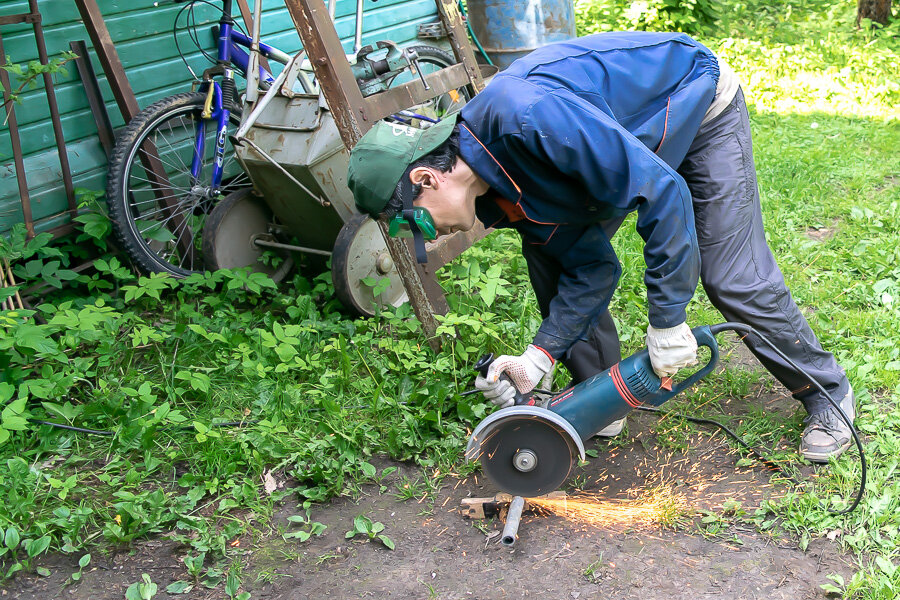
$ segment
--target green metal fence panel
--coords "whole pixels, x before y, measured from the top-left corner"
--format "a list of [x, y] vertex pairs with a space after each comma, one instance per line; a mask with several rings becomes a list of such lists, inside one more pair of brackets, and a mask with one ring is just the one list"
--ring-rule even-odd
[[[184, 4], [176, 4], [169, 0], [97, 0], [141, 109], [161, 98], [190, 89], [192, 79], [185, 62], [198, 74], [210, 65], [185, 32], [187, 10], [179, 18], [178, 48], [173, 38], [173, 25]], [[24, 90], [15, 108], [25, 160], [25, 168], [36, 231], [44, 231], [68, 222], [67, 203], [45, 92], [39, 78], [36, 87]], [[69, 160], [76, 189], [104, 190], [106, 181], [106, 160], [77, 70], [72, 62], [53, 78]], [[437, 20], [435, 0], [364, 0], [363, 44], [388, 39], [402, 45], [416, 42], [417, 25]], [[124, 123], [73, 0], [40, 0], [39, 5], [50, 60], [69, 50], [69, 41], [88, 40], [89, 53], [114, 128]], [[24, 220], [16, 179], [9, 128], [5, 120], [0, 127], [0, 235]], [[263, 0], [262, 38], [290, 55], [300, 50], [300, 41], [288, 12], [280, 0]], [[37, 50], [31, 25], [21, 24], [2, 27], [4, 49], [12, 63], [23, 64], [37, 59]], [[207, 54], [216, 51], [211, 31], [220, 14], [215, 6], [197, 4], [193, 11], [199, 40]], [[348, 53], [352, 50], [355, 28], [355, 0], [337, 0], [336, 27]], [[0, 16], [29, 12], [28, 0], [3, 0], [0, 4]], [[236, 20], [243, 28], [243, 22], [235, 9]], [[14, 90], [20, 83], [11, 75]]]

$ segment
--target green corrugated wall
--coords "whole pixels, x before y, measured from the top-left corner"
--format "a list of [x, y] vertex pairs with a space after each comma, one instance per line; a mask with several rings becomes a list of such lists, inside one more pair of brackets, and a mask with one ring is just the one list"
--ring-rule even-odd
[[[184, 5], [167, 0], [97, 0], [141, 109], [164, 96], [189, 90], [191, 76], [178, 54], [171, 34], [175, 16]], [[67, 204], [45, 92], [40, 77], [37, 88], [26, 91], [15, 108], [25, 160], [25, 168], [36, 231], [43, 231], [68, 222]], [[106, 160], [75, 64], [69, 63], [66, 74], [56, 74], [54, 78], [68, 156], [76, 187], [103, 191], [106, 179]], [[418, 24], [437, 20], [435, 0], [366, 0], [364, 7], [364, 44], [386, 38], [400, 44], [415, 42]], [[123, 126], [123, 120], [92, 47], [73, 0], [38, 0], [50, 60], [69, 49], [69, 42], [82, 39], [88, 42], [92, 61], [114, 129]], [[0, 233], [6, 232], [15, 224], [24, 220], [16, 179], [9, 129], [5, 119], [0, 128]], [[281, 0], [263, 0], [262, 39], [290, 54], [300, 49], [300, 41], [288, 12]], [[4, 49], [12, 62], [22, 64], [37, 59], [37, 50], [31, 25], [2, 26]], [[355, 0], [337, 0], [337, 30], [349, 52], [352, 48], [355, 23]], [[208, 52], [215, 52], [210, 28], [218, 19], [219, 12], [211, 6], [197, 4], [194, 11], [200, 26], [197, 33]], [[182, 28], [177, 38], [189, 64], [199, 75], [209, 64], [196, 49]], [[27, 0], [0, 0], [0, 16], [30, 12]], [[239, 24], [243, 24], [235, 3], [235, 16]], [[183, 13], [178, 25], [183, 28], [186, 19]], [[12, 88], [19, 84], [12, 75]]]

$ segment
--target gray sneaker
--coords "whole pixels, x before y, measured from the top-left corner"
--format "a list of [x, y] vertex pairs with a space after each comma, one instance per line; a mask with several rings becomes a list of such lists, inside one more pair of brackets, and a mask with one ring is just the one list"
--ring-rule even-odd
[[621, 433], [625, 424], [625, 416], [621, 419], [614, 421], [601, 430], [594, 434], [596, 437], [615, 437]]
[[[832, 406], [825, 410], [809, 416], [806, 420], [808, 424], [802, 434], [800, 449], [801, 454], [809, 461], [817, 463], [827, 463], [832, 456], [837, 457], [849, 447], [852, 440], [851, 430], [838, 413]], [[839, 403], [841, 408], [852, 422], [855, 418], [855, 402], [852, 387]]]

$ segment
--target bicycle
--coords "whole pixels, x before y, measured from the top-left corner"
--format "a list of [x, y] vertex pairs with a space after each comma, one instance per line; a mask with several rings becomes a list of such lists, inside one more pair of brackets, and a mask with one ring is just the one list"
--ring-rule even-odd
[[[249, 60], [250, 37], [238, 29], [231, 14], [232, 0], [223, 0], [217, 34], [215, 65], [203, 72], [197, 90], [167, 97], [150, 105], [131, 120], [119, 136], [109, 162], [107, 197], [109, 213], [117, 239], [139, 268], [146, 272], [164, 272], [180, 278], [206, 269], [202, 232], [207, 218], [216, 204], [232, 194], [248, 192], [250, 180], [235, 159], [230, 134], [240, 126], [242, 104], [235, 81], [235, 71], [246, 77]], [[399, 83], [414, 70], [423, 78], [425, 68], [442, 69], [455, 63], [452, 55], [436, 47], [419, 44], [406, 49], [401, 57], [379, 42], [379, 48], [358, 48], [354, 72], [364, 94]], [[260, 53], [271, 61], [286, 65], [293, 57], [260, 41]], [[310, 70], [301, 68], [297, 80], [304, 94], [317, 94], [317, 87]], [[210, 4], [209, 0], [188, 0], [175, 19], [176, 46], [178, 18], [188, 10], [188, 32], [193, 6], [200, 2]], [[435, 111], [442, 112], [460, 100], [456, 97], [433, 100]], [[259, 79], [262, 89], [273, 83], [276, 77], [266, 69], [260, 66]], [[427, 122], [434, 119], [426, 115], [404, 112], [394, 116], [400, 122], [416, 117]], [[361, 14], [357, 12], [357, 46], [361, 37]], [[197, 35], [196, 22], [191, 38], [204, 54]], [[468, 97], [465, 90], [460, 90], [464, 102]]]

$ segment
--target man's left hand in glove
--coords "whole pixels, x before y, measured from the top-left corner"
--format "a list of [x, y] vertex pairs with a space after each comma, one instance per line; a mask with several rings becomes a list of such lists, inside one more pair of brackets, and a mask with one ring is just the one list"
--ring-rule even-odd
[[679, 325], [671, 328], [659, 329], [649, 326], [646, 341], [652, 367], [655, 372], [660, 378], [673, 376], [679, 369], [697, 364], [697, 353], [698, 347], [695, 337], [687, 324], [683, 322]]
[[[529, 345], [525, 352], [519, 356], [502, 355], [492, 362], [485, 378], [480, 375], [476, 378], [475, 387], [483, 392], [487, 399], [501, 407], [513, 406], [516, 388], [522, 393], [526, 393], [532, 390], [551, 369], [554, 363], [554, 359], [542, 349], [533, 345]], [[499, 379], [504, 372], [511, 381]]]

